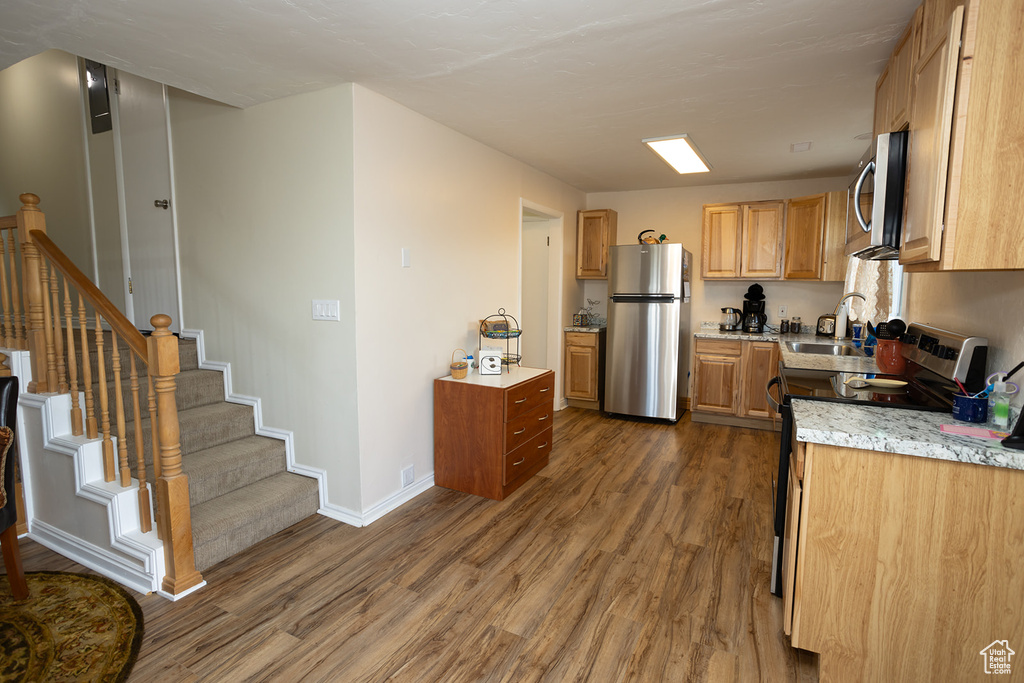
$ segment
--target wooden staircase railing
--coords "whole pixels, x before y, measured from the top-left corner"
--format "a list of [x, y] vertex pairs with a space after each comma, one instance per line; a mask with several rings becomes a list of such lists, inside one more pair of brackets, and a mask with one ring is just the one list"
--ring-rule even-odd
[[[147, 339], [48, 237], [38, 195], [21, 194], [22, 207], [15, 216], [0, 217], [0, 311], [3, 317], [0, 339], [7, 348], [29, 350], [32, 376], [28, 392], [70, 394], [72, 434], [101, 440], [105, 479], [126, 488], [132, 486], [132, 464], [138, 484], [138, 502], [143, 532], [151, 531], [149, 486], [147, 481], [141, 408], [139, 361], [147, 371], [148, 394], [146, 404], [150, 418], [151, 454], [155, 479], [157, 533], [164, 546], [166, 569], [162, 589], [174, 596], [200, 584], [203, 580], [194, 563], [187, 474], [182, 472], [179, 425], [175, 398], [176, 378], [179, 371], [178, 339], [169, 329], [171, 318], [161, 314], [150, 319], [155, 330]], [[129, 458], [123, 377], [127, 364], [134, 451]], [[114, 402], [112, 419], [106, 363], [109, 354]], [[120, 340], [127, 348], [127, 359], [122, 361]], [[93, 372], [99, 384], [93, 396]]]

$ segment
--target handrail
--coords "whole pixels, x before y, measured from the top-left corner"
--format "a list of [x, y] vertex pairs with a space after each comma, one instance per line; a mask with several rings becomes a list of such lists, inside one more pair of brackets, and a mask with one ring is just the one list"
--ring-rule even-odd
[[60, 249], [46, 234], [38, 230], [32, 230], [29, 234], [39, 249], [62, 274], [71, 281], [122, 340], [126, 342], [137, 355], [149, 365], [148, 346], [145, 338], [138, 330], [98, 288]]
[[15, 215], [0, 217], [0, 229], [17, 229], [17, 216]]

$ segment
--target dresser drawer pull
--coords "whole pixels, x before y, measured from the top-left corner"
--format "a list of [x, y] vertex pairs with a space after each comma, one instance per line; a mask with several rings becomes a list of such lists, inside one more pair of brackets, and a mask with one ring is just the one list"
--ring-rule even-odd
[[549, 418], [550, 416], [549, 414], [545, 414], [544, 416], [538, 419], [538, 421], [543, 421]]
[[515, 404], [519, 404], [524, 402], [528, 399], [524, 397], [525, 398], [515, 401]]
[[513, 467], [522, 464], [525, 460], [526, 459], [525, 456], [518, 461], [513, 463]]
[[523, 433], [526, 431], [526, 427], [522, 429], [517, 431], [512, 435], [518, 435]]
[[550, 387], [546, 387], [542, 389], [541, 388], [540, 393], [543, 393], [548, 391], [552, 388]]
[[545, 443], [537, 447], [538, 451], [540, 449], [546, 448], [544, 447], [548, 446], [548, 442], [545, 442]]

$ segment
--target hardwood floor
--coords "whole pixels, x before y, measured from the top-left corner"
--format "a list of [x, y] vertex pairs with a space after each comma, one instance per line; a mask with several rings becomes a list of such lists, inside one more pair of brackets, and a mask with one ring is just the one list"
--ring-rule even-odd
[[[771, 475], [777, 455], [777, 433], [690, 423], [688, 414], [675, 426], [606, 418], [594, 411], [570, 408], [556, 414], [554, 447], [548, 467], [502, 503], [436, 487], [362, 530], [322, 517], [311, 518], [206, 571], [207, 588], [174, 604], [152, 594], [138, 598], [145, 614], [145, 640], [130, 681], [591, 681], [603, 683], [617, 681], [817, 681], [817, 656], [791, 649], [782, 634], [782, 601], [769, 594], [771, 538]], [[84, 570], [34, 543], [22, 541], [25, 569]]]

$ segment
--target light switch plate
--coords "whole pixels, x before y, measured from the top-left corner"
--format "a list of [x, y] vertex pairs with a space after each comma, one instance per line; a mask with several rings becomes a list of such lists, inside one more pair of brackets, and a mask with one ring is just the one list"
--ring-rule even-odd
[[312, 300], [312, 320], [335, 321], [340, 321], [340, 300]]

